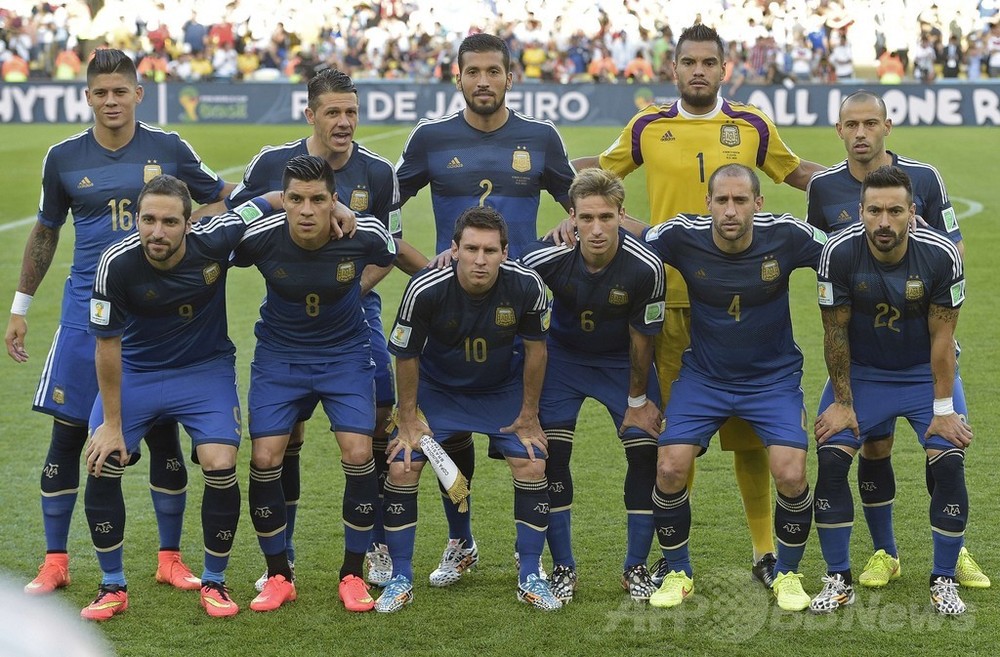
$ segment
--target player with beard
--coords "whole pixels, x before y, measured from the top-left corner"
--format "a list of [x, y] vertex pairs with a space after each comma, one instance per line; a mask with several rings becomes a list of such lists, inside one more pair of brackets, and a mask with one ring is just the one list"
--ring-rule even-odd
[[[569, 188], [575, 175], [562, 140], [552, 122], [537, 120], [505, 107], [505, 94], [511, 87], [510, 53], [503, 39], [487, 34], [475, 34], [464, 39], [458, 50], [459, 76], [456, 84], [466, 100], [465, 110], [434, 120], [421, 120], [410, 134], [396, 168], [403, 202], [430, 184], [437, 239], [438, 262], [448, 262], [455, 220], [470, 206], [492, 206], [507, 220], [509, 235], [509, 258], [517, 259], [525, 246], [537, 238], [537, 216], [542, 189], [547, 191], [569, 212]], [[438, 569], [430, 575], [431, 585], [446, 586], [456, 582], [467, 568], [476, 563], [478, 555], [471, 528], [470, 513], [460, 513], [446, 494], [442, 497], [449, 524], [449, 542]], [[471, 484], [476, 456], [470, 434], [451, 437], [443, 446]], [[551, 446], [551, 458], [568, 465], [571, 443]], [[569, 503], [552, 499], [553, 510]], [[556, 478], [549, 471], [550, 487]], [[551, 521], [561, 522], [555, 513]]]

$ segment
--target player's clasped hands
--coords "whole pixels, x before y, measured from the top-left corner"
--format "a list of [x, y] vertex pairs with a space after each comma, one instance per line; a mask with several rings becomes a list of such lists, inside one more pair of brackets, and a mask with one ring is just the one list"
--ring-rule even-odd
[[970, 444], [973, 438], [972, 428], [963, 416], [956, 413], [952, 413], [948, 415], [935, 415], [931, 421], [925, 434], [925, 439], [933, 435], [938, 435], [960, 448], [965, 448]]
[[847, 428], [851, 428], [855, 436], [860, 435], [856, 414], [852, 405], [834, 402], [816, 418], [814, 426], [817, 443], [822, 444], [841, 431]]

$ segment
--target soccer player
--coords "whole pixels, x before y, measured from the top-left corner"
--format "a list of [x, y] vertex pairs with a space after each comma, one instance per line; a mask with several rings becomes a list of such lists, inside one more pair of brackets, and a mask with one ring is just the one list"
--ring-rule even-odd
[[[829, 233], [857, 224], [861, 217], [858, 201], [865, 176], [881, 166], [896, 166], [909, 176], [917, 214], [929, 225], [945, 234], [955, 243], [960, 255], [964, 254], [964, 244], [956, 217], [940, 174], [933, 166], [888, 151], [885, 141], [893, 128], [883, 101], [877, 94], [858, 90], [841, 103], [837, 132], [844, 144], [847, 156], [844, 161], [814, 176], [809, 184], [807, 219], [811, 224]], [[867, 436], [861, 441], [857, 475], [862, 506], [875, 551], [858, 580], [861, 585], [879, 587], [900, 576], [900, 566], [893, 525], [893, 504], [895, 496], [895, 479], [891, 458], [895, 422], [876, 428], [878, 435]], [[962, 586], [981, 588], [990, 587], [990, 580], [963, 546], [956, 570], [956, 578]], [[932, 478], [927, 464], [928, 482]]]
[[363, 563], [379, 501], [376, 468], [372, 450], [372, 435], [375, 424], [375, 370], [370, 343], [371, 333], [363, 307], [362, 277], [367, 265], [390, 269], [395, 257], [395, 243], [385, 228], [375, 217], [359, 218], [354, 237], [331, 241], [331, 216], [337, 199], [334, 172], [325, 158], [301, 154], [290, 159], [285, 167], [282, 202], [285, 212], [262, 220], [249, 229], [235, 252], [234, 264], [241, 266], [255, 265], [266, 279], [267, 292], [255, 330], [257, 345], [252, 365], [248, 404], [252, 448], [249, 490], [251, 515], [267, 565], [267, 579], [261, 593], [249, 604], [254, 611], [271, 611], [296, 598], [286, 541], [287, 516], [282, 481], [282, 465], [293, 424], [322, 401], [341, 451], [341, 465], [346, 477], [342, 508], [345, 539], [345, 557], [340, 573], [339, 596], [349, 611], [368, 611], [375, 605], [363, 580]]
[[227, 334], [225, 284], [229, 257], [250, 223], [272, 209], [262, 200], [217, 217], [192, 224], [190, 194], [183, 182], [165, 173], [147, 183], [136, 201], [137, 232], [107, 249], [98, 263], [90, 309], [90, 332], [96, 336], [96, 369], [100, 390], [90, 418], [91, 434], [86, 450], [88, 473], [85, 502], [88, 524], [103, 575], [97, 597], [80, 614], [87, 619], [104, 621], [128, 608], [127, 584], [123, 568], [125, 509], [121, 483], [124, 466], [155, 419], [169, 416], [184, 425], [192, 440], [205, 480], [202, 517], [205, 552], [200, 601], [208, 615], [218, 617], [236, 615], [239, 606], [229, 597], [224, 577], [240, 513], [240, 493], [236, 475], [236, 454], [242, 433], [235, 372], [235, 348]]
[[489, 436], [490, 455], [507, 460], [513, 477], [515, 528], [520, 553], [518, 598], [536, 608], [551, 610], [562, 606], [538, 571], [547, 527], [549, 495], [545, 472], [546, 438], [538, 422], [538, 403], [546, 365], [547, 299], [543, 283], [536, 272], [508, 260], [507, 227], [501, 215], [491, 207], [472, 207], [460, 215], [453, 234], [453, 264], [443, 269], [428, 269], [414, 276], [406, 287], [390, 337], [390, 350], [396, 357], [398, 411], [397, 434], [390, 444], [390, 468], [385, 490], [385, 530], [393, 565], [393, 576], [376, 603], [377, 612], [396, 612], [413, 599], [412, 559], [417, 520], [417, 491], [424, 458], [414, 452], [425, 434], [442, 443], [455, 434], [483, 433]]
[[[73, 262], [64, 289], [61, 318], [34, 399], [33, 409], [53, 416], [51, 440], [41, 478], [41, 505], [48, 552], [36, 578], [24, 588], [28, 594], [46, 593], [70, 583], [67, 538], [79, 487], [80, 458], [87, 436], [87, 423], [98, 389], [94, 366], [95, 340], [87, 331], [88, 306], [98, 259], [103, 249], [132, 232], [135, 221], [136, 200], [144, 184], [160, 173], [173, 174], [187, 183], [195, 199], [203, 203], [218, 200], [229, 190], [181, 137], [135, 121], [135, 109], [144, 96], [132, 60], [120, 50], [98, 49], [88, 65], [86, 97], [96, 119], [92, 127], [51, 147], [43, 162], [42, 191], [37, 220], [26, 244], [18, 288], [5, 337], [8, 353], [17, 363], [27, 361], [25, 316], [33, 296], [51, 264], [67, 213], [72, 211], [75, 236]], [[180, 547], [188, 477], [179, 443], [176, 422], [151, 425], [146, 441], [150, 451], [150, 490], [161, 536], [156, 580], [183, 589], [200, 589], [200, 581], [181, 560]]]
[[[540, 423], [550, 444], [545, 476], [549, 482], [550, 507], [548, 540], [554, 564], [550, 579], [553, 595], [565, 604], [572, 600], [578, 577], [569, 533], [573, 486], [569, 465], [577, 417], [587, 396], [604, 404], [619, 431], [628, 464], [623, 491], [627, 516], [627, 547], [622, 584], [635, 600], [647, 600], [656, 589], [645, 563], [654, 537], [651, 495], [655, 478], [656, 440], [661, 428], [658, 385], [652, 373], [653, 339], [662, 329], [665, 279], [663, 264], [641, 241], [620, 227], [624, 217], [624, 186], [615, 175], [598, 169], [580, 171], [570, 188], [571, 218], [579, 237], [575, 247], [542, 241], [530, 245], [520, 262], [538, 272], [553, 294], [552, 322], [547, 343], [548, 362], [539, 411]], [[557, 515], [567, 519], [558, 526], [552, 523]]]
[[[359, 104], [357, 88], [349, 76], [335, 69], [326, 68], [308, 82], [308, 105], [304, 112], [306, 120], [313, 128], [313, 135], [278, 146], [267, 146], [248, 164], [242, 181], [226, 199], [225, 206], [230, 209], [261, 194], [281, 189], [286, 164], [291, 158], [302, 155], [313, 155], [325, 159], [334, 170], [337, 187], [337, 198], [344, 200], [352, 211], [375, 216], [395, 238], [402, 238], [399, 186], [391, 163], [353, 140], [357, 126]], [[373, 450], [381, 456], [375, 460], [380, 489], [383, 484], [387, 465], [381, 455], [385, 453], [388, 439], [385, 429], [395, 398], [392, 367], [382, 326], [380, 296], [372, 289], [379, 279], [367, 279], [374, 274], [384, 276], [389, 270], [374, 268], [364, 273], [363, 284], [368, 293], [363, 296], [365, 316], [371, 331], [371, 347], [376, 366], [376, 417]], [[314, 408], [304, 409], [295, 427], [285, 453], [281, 479], [287, 507], [286, 542], [289, 560], [294, 564], [295, 556], [293, 537], [300, 491], [300, 454], [304, 437], [304, 421], [310, 417]], [[382, 530], [381, 505], [377, 505], [373, 543], [367, 554], [369, 582], [383, 585], [391, 575], [391, 568]], [[427, 259], [400, 239], [401, 268], [411, 275], [426, 265]], [[262, 590], [267, 578], [267, 572], [256, 583], [258, 590]]]
[[712, 436], [730, 416], [746, 420], [766, 444], [777, 495], [773, 525], [779, 543], [771, 587], [782, 610], [804, 610], [811, 600], [803, 591], [798, 570], [812, 521], [812, 498], [805, 475], [807, 438], [801, 381], [803, 357], [793, 339], [788, 297], [788, 280], [794, 268], [816, 267], [826, 234], [788, 215], [757, 214], [763, 206], [759, 180], [751, 168], [735, 163], [718, 168], [709, 178], [707, 204], [711, 217], [681, 215], [648, 230], [645, 241], [685, 278], [691, 299], [692, 344], [684, 354], [679, 376], [672, 384], [665, 431], [660, 435], [653, 515], [661, 548], [669, 569], [659, 589], [649, 599], [653, 607], [675, 607], [694, 591], [689, 548], [691, 517], [688, 482], [693, 460], [707, 449]]
[[[617, 138], [600, 156], [573, 160], [577, 168], [598, 166], [623, 177], [644, 165], [652, 223], [656, 225], [683, 213], [701, 213], [709, 174], [724, 164], [737, 163], [763, 170], [771, 179], [804, 190], [811, 175], [823, 167], [799, 158], [784, 144], [771, 120], [760, 110], [719, 96], [725, 67], [725, 48], [716, 30], [700, 24], [685, 29], [678, 39], [673, 65], [680, 99], [664, 106], [652, 105], [636, 113]], [[734, 451], [734, 466], [754, 549], [752, 574], [767, 587], [772, 583], [769, 576], [774, 564], [769, 473], [766, 450], [744, 421], [736, 419], [724, 424], [720, 432], [721, 449]], [[668, 266], [665, 322], [662, 335], [656, 342], [656, 365], [664, 405], [670, 400], [670, 383], [677, 378], [681, 365], [681, 356], [691, 341], [690, 302], [683, 277]], [[656, 578], [663, 574], [661, 561], [654, 568]]]
[[828, 572], [822, 592], [810, 603], [813, 612], [830, 612], [855, 601], [848, 548], [853, 520], [853, 501], [847, 478], [852, 458], [862, 444], [903, 416], [910, 422], [930, 462], [930, 520], [934, 554], [929, 586], [932, 605], [940, 614], [962, 615], [967, 608], [958, 595], [955, 574], [969, 510], [964, 471], [965, 449], [973, 438], [954, 352], [954, 331], [965, 295], [964, 265], [954, 242], [931, 228], [907, 229], [916, 212], [910, 179], [898, 166], [883, 166], [868, 174], [863, 181], [860, 206], [861, 221], [832, 236], [822, 253], [818, 275], [818, 294], [824, 328], [824, 354], [831, 381], [819, 405], [825, 410], [815, 420], [819, 467], [815, 494], [817, 528]]
[[[408, 137], [396, 168], [403, 202], [430, 184], [440, 263], [450, 258], [453, 227], [458, 216], [473, 204], [496, 208], [508, 223], [510, 258], [518, 258], [525, 246], [537, 239], [537, 214], [542, 190], [546, 190], [569, 212], [568, 190], [575, 174], [558, 131], [551, 122], [537, 120], [506, 108], [505, 97], [514, 82], [507, 43], [495, 36], [481, 33], [466, 37], [459, 46], [457, 88], [463, 92], [466, 109], [436, 120], [421, 120]], [[433, 586], [446, 586], [456, 582], [467, 567], [478, 561], [478, 551], [472, 534], [470, 513], [461, 513], [442, 490], [442, 499], [449, 526], [449, 541], [439, 567], [429, 575]], [[472, 486], [476, 454], [471, 435], [457, 436], [443, 446]]]

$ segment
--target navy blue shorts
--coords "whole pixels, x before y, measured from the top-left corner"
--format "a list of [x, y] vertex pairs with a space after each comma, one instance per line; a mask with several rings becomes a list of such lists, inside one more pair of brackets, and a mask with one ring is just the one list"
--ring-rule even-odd
[[680, 376], [672, 385], [670, 399], [666, 410], [667, 422], [665, 431], [659, 436], [659, 446], [674, 444], [696, 444], [707, 450], [711, 438], [729, 417], [738, 417], [748, 422], [766, 446], [779, 445], [803, 449], [808, 449], [808, 436], [806, 426], [806, 413], [803, 401], [803, 392], [799, 384], [800, 376], [749, 393], [723, 388], [725, 384], [711, 385], [700, 379], [687, 375], [682, 368]]
[[[851, 384], [855, 413], [858, 421], [861, 438], [857, 438], [849, 428], [831, 437], [825, 444], [843, 445], [857, 450], [865, 440], [891, 435], [897, 418], [906, 418], [914, 430], [923, 449], [948, 450], [956, 446], [937, 434], [925, 439], [925, 433], [933, 417], [933, 404], [934, 394], [932, 382], [876, 382], [852, 379]], [[953, 388], [953, 405], [956, 413], [967, 418], [968, 414], [962, 380], [956, 376]], [[820, 401], [820, 413], [833, 402], [832, 388], [828, 380]]]
[[80, 426], [87, 424], [99, 390], [96, 376], [95, 361], [96, 339], [86, 331], [72, 327], [60, 326], [56, 330], [50, 350], [45, 360], [40, 380], [33, 401], [33, 409], [53, 416], [61, 420]]
[[[130, 454], [136, 451], [142, 438], [157, 421], [170, 419], [179, 422], [191, 436], [194, 445], [217, 443], [239, 446], [242, 435], [242, 425], [236, 381], [235, 356], [227, 356], [192, 367], [150, 372], [137, 372], [123, 371], [121, 387], [122, 427], [127, 450]], [[103, 404], [99, 394], [90, 415], [90, 433], [103, 423]]]

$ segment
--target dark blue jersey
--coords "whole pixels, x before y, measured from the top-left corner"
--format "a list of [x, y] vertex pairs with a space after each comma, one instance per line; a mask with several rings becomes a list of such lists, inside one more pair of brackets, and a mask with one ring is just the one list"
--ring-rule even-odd
[[788, 215], [777, 216], [761, 213], [754, 216], [752, 241], [749, 248], [738, 254], [725, 254], [713, 242], [712, 217], [682, 215], [646, 231], [645, 239], [666, 263], [678, 269], [686, 282], [691, 302], [691, 347], [682, 355], [682, 366], [688, 371], [716, 383], [721, 382], [736, 389], [746, 390], [780, 381], [800, 371], [804, 360], [793, 339], [788, 296], [788, 281], [793, 270], [802, 267], [816, 268], [826, 234]]
[[543, 283], [537, 273], [515, 262], [506, 261], [501, 264], [497, 282], [487, 294], [478, 298], [471, 297], [459, 284], [454, 263], [450, 268], [423, 270], [412, 278], [405, 289], [395, 323], [389, 337], [389, 350], [398, 358], [420, 357], [420, 377], [435, 384], [468, 392], [495, 390], [522, 377], [523, 354], [517, 336], [530, 340], [544, 340], [549, 324], [548, 305]]
[[97, 143], [91, 128], [52, 146], [48, 151], [43, 162], [42, 188], [37, 221], [48, 228], [60, 228], [66, 221], [68, 212], [72, 211], [75, 236], [73, 260], [63, 296], [61, 324], [83, 330], [87, 328], [88, 307], [98, 260], [103, 250], [132, 232], [134, 228], [135, 203], [144, 184], [160, 173], [173, 175], [187, 184], [193, 198], [202, 204], [217, 200], [224, 183], [213, 171], [203, 164], [190, 145], [175, 132], [167, 132], [137, 121], [135, 134], [128, 144], [112, 152]]
[[524, 265], [537, 271], [553, 294], [552, 315], [549, 343], [560, 349], [559, 356], [580, 364], [594, 366], [629, 366], [630, 326], [643, 334], [655, 335], [660, 333], [663, 321], [665, 276], [662, 261], [637, 238], [620, 229], [618, 250], [613, 259], [600, 272], [590, 272], [585, 264], [579, 247], [555, 246], [549, 241], [537, 241], [529, 245], [520, 260]]
[[[835, 232], [860, 221], [859, 209], [861, 197], [862, 183], [850, 173], [846, 160], [812, 177], [807, 189], [807, 222], [828, 233]], [[931, 165], [902, 157], [890, 152], [893, 164], [907, 173], [910, 178], [916, 212], [932, 227], [948, 235], [951, 240], [957, 244], [962, 238], [955, 212], [949, 200], [945, 186], [937, 170]]]
[[[334, 171], [337, 198], [353, 211], [377, 217], [394, 237], [402, 237], [402, 231], [399, 188], [392, 163], [355, 142], [352, 154], [343, 168]], [[231, 208], [269, 191], [282, 191], [282, 179], [286, 164], [293, 156], [308, 155], [307, 138], [276, 146], [265, 146], [248, 164], [241, 182], [226, 199], [226, 207]]]
[[538, 231], [536, 226], [541, 190], [547, 190], [560, 204], [568, 199], [568, 191], [575, 174], [560, 136], [551, 122], [536, 120], [511, 110], [505, 126], [491, 132], [482, 132], [470, 126], [461, 112], [440, 119], [420, 121], [409, 136], [396, 167], [402, 198], [404, 202], [429, 183], [436, 228], [436, 253], [450, 248], [456, 219], [468, 207], [486, 205], [496, 208], [506, 220], [509, 233], [509, 256], [516, 259], [527, 244], [537, 239]]
[[359, 217], [355, 237], [332, 240], [317, 250], [303, 249], [291, 239], [285, 213], [281, 213], [257, 222], [248, 230], [236, 250], [234, 264], [241, 266], [255, 265], [266, 280], [266, 294], [254, 332], [258, 340], [256, 355], [286, 362], [319, 363], [328, 362], [340, 353], [368, 343], [371, 335], [361, 306], [360, 281], [362, 272], [367, 265], [388, 266], [395, 259], [395, 243], [378, 220], [372, 217]]
[[857, 224], [831, 237], [823, 251], [818, 272], [819, 303], [823, 309], [847, 305], [852, 309], [848, 330], [853, 377], [877, 381], [930, 380], [930, 338], [928, 326], [928, 311], [930, 303], [952, 309], [960, 307], [966, 294], [963, 263], [954, 244], [935, 230], [919, 228], [909, 234], [907, 251], [899, 264], [883, 265], [872, 256], [863, 225]]
[[228, 337], [225, 288], [229, 257], [247, 229], [245, 221], [257, 218], [272, 210], [265, 202], [257, 206], [247, 204], [234, 211], [193, 224], [185, 239], [186, 245], [183, 259], [169, 271], [155, 269], [146, 259], [137, 232], [108, 248], [99, 261], [90, 307], [90, 333], [99, 337], [122, 336], [122, 367], [131, 371], [151, 371], [192, 366], [235, 353], [235, 347]]

